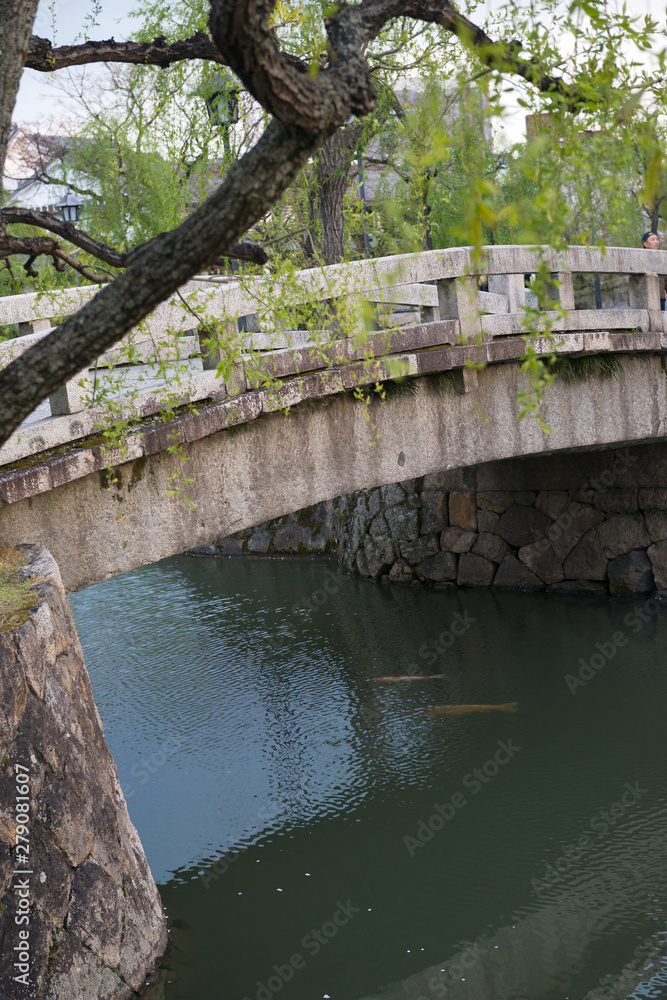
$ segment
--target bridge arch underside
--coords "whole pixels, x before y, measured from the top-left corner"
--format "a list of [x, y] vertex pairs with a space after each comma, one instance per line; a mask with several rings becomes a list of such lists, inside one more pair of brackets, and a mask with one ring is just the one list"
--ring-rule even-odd
[[[660, 354], [622, 357], [622, 369], [610, 380], [597, 376], [572, 383], [558, 377], [548, 391], [542, 413], [552, 433], [545, 433], [534, 419], [517, 419], [517, 392], [527, 386], [518, 364], [492, 365], [477, 373], [476, 385], [466, 392], [430, 378], [416, 380], [417, 392], [404, 392], [366, 406], [346, 393], [261, 416], [247, 423], [200, 438], [184, 446], [188, 461], [164, 451], [116, 466], [116, 484], [109, 488], [107, 474], [99, 471], [21, 500], [0, 505], [0, 541], [6, 545], [30, 543], [46, 546], [58, 561], [66, 589], [77, 590], [112, 576], [342, 494], [450, 470], [469, 469], [460, 482], [468, 488], [501, 488], [502, 470], [512, 468], [512, 489], [577, 489], [598, 470], [612, 469], [615, 486], [667, 487], [667, 446], [660, 446], [667, 428], [667, 378]], [[613, 472], [614, 458], [608, 451], [640, 443], [642, 460]], [[180, 498], [168, 498], [174, 472], [191, 480]], [[538, 474], [542, 485], [530, 481]], [[192, 508], [182, 497], [192, 497]]]

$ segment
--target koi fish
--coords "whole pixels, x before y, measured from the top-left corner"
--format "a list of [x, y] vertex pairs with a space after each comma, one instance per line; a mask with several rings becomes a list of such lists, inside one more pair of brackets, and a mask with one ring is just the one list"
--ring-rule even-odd
[[514, 702], [494, 705], [473, 704], [463, 705], [443, 705], [424, 708], [423, 711], [428, 717], [435, 717], [439, 715], [461, 715], [471, 713], [494, 711], [515, 712], [518, 710], [518, 703]]
[[443, 673], [436, 675], [409, 675], [376, 677], [371, 679], [374, 682], [397, 682], [421, 680], [434, 679], [439, 679], [444, 677]]

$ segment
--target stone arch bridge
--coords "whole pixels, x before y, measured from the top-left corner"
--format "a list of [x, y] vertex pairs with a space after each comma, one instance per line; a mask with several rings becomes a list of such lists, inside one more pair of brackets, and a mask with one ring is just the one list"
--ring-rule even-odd
[[[38, 409], [0, 450], [0, 543], [7, 545], [29, 542], [49, 548], [59, 564], [66, 588], [73, 590], [329, 498], [359, 490], [509, 459], [584, 452], [660, 442], [667, 427], [666, 328], [660, 306], [660, 276], [667, 276], [667, 252], [611, 248], [604, 253], [577, 247], [558, 253], [545, 248], [489, 247], [477, 263], [468, 247], [303, 271], [289, 288], [276, 288], [267, 275], [252, 280], [197, 277], [101, 360], [112, 367], [84, 373]], [[528, 385], [521, 369], [529, 314], [537, 349], [573, 359], [599, 356], [586, 379], [555, 378], [542, 409], [549, 434], [533, 419], [518, 420], [517, 394]], [[45, 297], [18, 296], [0, 300], [0, 324], [19, 324], [19, 336], [0, 344], [0, 365], [44, 335], [59, 317], [75, 310], [94, 290], [79, 288]], [[103, 413], [95, 394], [104, 377], [111, 378], [116, 408], [131, 420], [125, 444], [106, 449], [98, 427]], [[267, 318], [266, 299], [282, 295], [293, 303], [316, 302], [321, 330], [308, 332]], [[596, 273], [613, 279], [618, 301], [603, 309], [581, 308], [588, 280]], [[342, 306], [371, 302], [379, 329], [347, 332], [341, 322]], [[226, 365], [219, 346], [207, 338], [208, 322], [192, 328], [204, 309], [224, 329], [236, 348], [234, 362]], [[553, 279], [550, 308], [539, 309], [527, 278], [545, 260]], [[157, 417], [167, 391], [173, 416], [167, 421]]]

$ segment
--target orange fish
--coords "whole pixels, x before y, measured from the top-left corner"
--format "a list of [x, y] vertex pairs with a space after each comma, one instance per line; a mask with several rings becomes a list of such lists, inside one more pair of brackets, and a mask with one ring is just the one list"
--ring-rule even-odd
[[424, 708], [423, 711], [428, 717], [434, 717], [440, 715], [459, 715], [471, 713], [494, 711], [515, 712], [519, 709], [517, 702], [492, 705], [477, 704], [457, 705], [443, 705]]
[[434, 679], [439, 679], [443, 677], [443, 673], [438, 675], [411, 675], [391, 676], [387, 676], [372, 678], [371, 680], [375, 682], [397, 682], [421, 680]]

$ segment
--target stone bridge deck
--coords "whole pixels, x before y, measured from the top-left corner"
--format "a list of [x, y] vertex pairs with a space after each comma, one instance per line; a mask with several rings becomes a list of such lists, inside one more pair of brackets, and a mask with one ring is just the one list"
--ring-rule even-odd
[[[100, 408], [86, 406], [79, 387], [70, 385], [52, 404], [52, 415], [35, 415], [0, 449], [0, 524], [5, 542], [30, 541], [50, 545], [62, 566], [68, 588], [77, 587], [324, 499], [405, 478], [520, 455], [655, 440], [667, 429], [667, 387], [661, 355], [667, 350], [667, 335], [659, 299], [659, 275], [667, 274], [667, 252], [612, 249], [604, 255], [581, 248], [542, 254], [559, 284], [553, 287], [560, 311], [534, 314], [537, 324], [551, 324], [556, 336], [534, 338], [538, 349], [562, 355], [623, 354], [623, 373], [612, 382], [555, 383], [549, 391], [544, 414], [554, 433], [546, 435], [534, 421], [517, 419], [516, 393], [526, 385], [518, 363], [525, 351], [525, 274], [536, 270], [537, 253], [519, 247], [488, 248], [483, 264], [473, 265], [470, 250], [438, 251], [301, 273], [297, 286], [301, 301], [320, 298], [326, 306], [344, 297], [413, 310], [408, 325], [348, 338], [260, 327], [251, 318], [273, 287], [267, 277], [242, 284], [202, 277], [183, 290], [191, 311], [174, 302], [160, 306], [133, 344], [144, 364], [113, 370], [116, 398], [123, 400], [128, 384], [142, 375], [154, 382], [127, 399], [126, 416], [136, 419], [123, 448], [104, 449], [99, 436]], [[595, 270], [628, 275], [628, 309], [575, 310], [573, 275]], [[237, 358], [223, 379], [216, 375], [221, 356], [189, 328], [193, 313], [205, 305], [238, 342]], [[370, 410], [354, 400], [350, 393], [404, 376], [438, 376], [439, 393], [406, 394]], [[65, 312], [62, 302], [0, 302], [0, 318], [26, 323], [40, 311]], [[171, 474], [193, 476], [194, 510], [166, 497]], [[196, 402], [197, 408], [161, 423], [159, 381], [172, 393], [171, 405]], [[46, 333], [42, 330], [0, 346], [5, 358]], [[190, 461], [187, 469], [168, 449], [181, 442]], [[86, 556], [84, 563], [67, 554], [75, 535]], [[151, 368], [161, 343], [172, 353], [167, 363]], [[477, 294], [477, 272], [487, 274], [490, 293]], [[89, 552], [103, 540], [102, 551], [91, 561]], [[177, 340], [166, 337], [167, 329], [176, 329]], [[178, 374], [177, 384], [170, 385], [170, 370]], [[90, 292], [76, 289], [79, 300]]]

